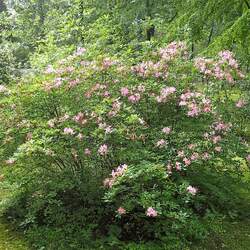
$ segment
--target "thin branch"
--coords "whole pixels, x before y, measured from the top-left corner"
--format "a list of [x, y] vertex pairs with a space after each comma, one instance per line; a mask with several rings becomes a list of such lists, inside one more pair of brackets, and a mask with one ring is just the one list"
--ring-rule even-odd
[[249, 10], [250, 8], [250, 3], [246, 0], [243, 1], [246, 3], [246, 4], [248, 8]]

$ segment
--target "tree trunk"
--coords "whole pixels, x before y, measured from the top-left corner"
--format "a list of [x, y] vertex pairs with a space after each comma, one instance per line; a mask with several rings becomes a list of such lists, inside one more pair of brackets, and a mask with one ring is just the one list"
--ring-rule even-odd
[[[152, 24], [146, 31], [146, 36], [148, 41], [150, 41], [153, 36], [154, 36], [155, 32], [155, 26]], [[151, 8], [150, 0], [146, 0], [146, 10], [147, 18], [148, 16], [151, 20], [152, 17]]]
[[210, 43], [213, 35], [214, 27], [214, 23], [213, 21], [212, 25], [209, 35], [207, 45], [208, 47]]
[[6, 6], [4, 2], [4, 0], [0, 0], [0, 13], [6, 10]]

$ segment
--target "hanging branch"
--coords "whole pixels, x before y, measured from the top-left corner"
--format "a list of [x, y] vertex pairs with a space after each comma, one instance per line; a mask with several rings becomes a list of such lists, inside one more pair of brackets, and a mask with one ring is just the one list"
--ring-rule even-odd
[[246, 4], [248, 8], [249, 10], [250, 8], [250, 3], [246, 0], [243, 1], [246, 3]]

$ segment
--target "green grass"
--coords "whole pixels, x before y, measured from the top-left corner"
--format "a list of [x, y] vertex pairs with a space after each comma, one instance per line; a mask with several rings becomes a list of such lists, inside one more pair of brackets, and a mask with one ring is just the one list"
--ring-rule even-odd
[[[241, 212], [242, 216], [241, 215], [242, 220], [234, 220], [230, 221], [224, 218], [217, 218], [213, 221], [210, 221], [210, 227], [213, 229], [206, 241], [202, 244], [200, 244], [191, 250], [250, 250], [250, 189], [248, 184], [247, 187], [243, 189], [243, 188], [238, 189], [239, 195], [242, 199], [244, 201], [239, 208]], [[248, 171], [244, 177], [245, 182], [250, 179]]]
[[23, 238], [17, 233], [13, 231], [12, 230], [8, 224], [1, 218], [0, 219], [0, 250], [27, 250], [29, 249], [27, 244]]
[[210, 235], [207, 240], [203, 243], [190, 249], [195, 250], [250, 250], [250, 219], [247, 220], [231, 222], [227, 221], [223, 221], [214, 226], [218, 227], [217, 228], [216, 232], [210, 233]]
[[[27, 243], [22, 235], [14, 231], [11, 227], [5, 220], [5, 219], [1, 217], [1, 213], [0, 215], [0, 250], [28, 250], [29, 248]], [[7, 194], [7, 191], [0, 188], [0, 204], [2, 200], [3, 201]]]

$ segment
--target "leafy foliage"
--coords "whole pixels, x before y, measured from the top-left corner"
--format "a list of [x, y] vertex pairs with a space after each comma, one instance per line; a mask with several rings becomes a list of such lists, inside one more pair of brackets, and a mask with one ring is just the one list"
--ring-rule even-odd
[[249, 56], [249, 1], [216, 1], [212, 0], [166, 1], [139, 0], [131, 1], [90, 1], [80, 0], [60, 1], [26, 0], [22, 1], [11, 1], [1, 14], [0, 29], [0, 106], [0, 143], [1, 180], [12, 189], [10, 198], [1, 203], [2, 210], [23, 229], [27, 231], [33, 246], [37, 249], [98, 249], [105, 245], [109, 249], [137, 249], [137, 243], [143, 243], [142, 249], [156, 249], [154, 243], [169, 249], [182, 249], [191, 243], [204, 238], [207, 232], [204, 220], [211, 220], [216, 213], [228, 214], [231, 218], [244, 215], [236, 208], [241, 201], [240, 188], [246, 184], [249, 172]]

